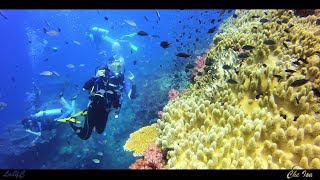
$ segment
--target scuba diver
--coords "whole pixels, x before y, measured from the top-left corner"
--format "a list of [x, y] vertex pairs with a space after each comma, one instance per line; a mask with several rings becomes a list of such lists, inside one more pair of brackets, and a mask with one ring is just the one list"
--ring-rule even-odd
[[137, 33], [133, 33], [126, 35], [121, 36], [120, 39], [114, 39], [106, 35], [109, 33], [109, 30], [101, 28], [96, 27], [92, 27], [91, 30], [90, 34], [86, 33], [86, 34], [89, 38], [91, 42], [91, 43], [95, 44], [97, 49], [99, 49], [101, 45], [101, 43], [106, 42], [111, 44], [112, 46], [114, 43], [127, 42], [132, 50], [136, 52], [138, 51], [138, 47], [131, 42], [127, 41], [129, 40], [124, 40], [125, 37], [133, 37], [137, 35]]
[[52, 109], [40, 111], [34, 114], [33, 114], [28, 117], [23, 119], [21, 123], [22, 123], [24, 130], [25, 128], [27, 133], [28, 132], [37, 136], [31, 143], [35, 143], [41, 135], [41, 132], [54, 129], [56, 125], [56, 123], [59, 119], [67, 117], [73, 115], [75, 112], [75, 99], [72, 100], [71, 105], [66, 101], [64, 97], [60, 97], [60, 101], [63, 105], [63, 108]]
[[[103, 65], [97, 68], [96, 71], [95, 76], [86, 81], [83, 87], [83, 90], [89, 90], [89, 102], [88, 106], [85, 110], [81, 111], [73, 116], [61, 120], [61, 122], [68, 122], [72, 128], [81, 139], [86, 140], [91, 136], [94, 126], [97, 134], [102, 134], [105, 129], [108, 117], [110, 111], [115, 110], [115, 118], [118, 118], [121, 107], [123, 96], [123, 91], [125, 91], [129, 99], [131, 100], [135, 98], [136, 89], [136, 85], [134, 80], [134, 76], [129, 70], [129, 75], [125, 76], [124, 62], [124, 58], [119, 54], [120, 47], [119, 43], [115, 42], [112, 47], [112, 51], [116, 54], [110, 58], [106, 65]], [[84, 116], [85, 119], [83, 127], [78, 126], [76, 119], [79, 116]]]

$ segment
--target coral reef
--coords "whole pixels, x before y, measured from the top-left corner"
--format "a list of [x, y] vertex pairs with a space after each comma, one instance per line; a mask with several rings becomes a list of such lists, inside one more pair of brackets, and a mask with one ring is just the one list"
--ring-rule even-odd
[[144, 159], [139, 159], [128, 168], [130, 169], [164, 169], [165, 165], [165, 153], [161, 148], [157, 147], [153, 144], [149, 144], [147, 151], [144, 154]]
[[211, 61], [208, 72], [202, 76], [195, 77], [195, 83], [190, 86], [189, 93], [182, 94], [176, 99], [164, 107], [162, 118], [157, 121], [159, 134], [156, 140], [156, 144], [164, 149], [169, 149], [167, 168], [180, 169], [190, 168], [195, 169], [219, 168], [226, 169], [291, 169], [294, 165], [298, 168], [320, 168], [320, 106], [319, 102], [320, 62], [320, 32], [320, 28], [317, 24], [318, 15], [312, 15], [305, 17], [295, 16], [293, 10], [236, 10], [237, 18], [229, 18], [222, 28], [222, 32], [214, 37], [214, 45], [207, 56], [206, 63]]
[[175, 99], [179, 96], [179, 91], [175, 89], [170, 89], [170, 92], [169, 90], [168, 95], [169, 101], [171, 101]]
[[156, 130], [157, 125], [155, 122], [154, 124], [142, 128], [133, 133], [130, 134], [130, 138], [127, 140], [125, 146], [124, 144], [124, 149], [127, 151], [134, 151], [133, 154], [135, 156], [142, 156], [144, 152], [148, 149], [148, 145], [151, 143], [154, 143], [157, 136], [157, 128]]

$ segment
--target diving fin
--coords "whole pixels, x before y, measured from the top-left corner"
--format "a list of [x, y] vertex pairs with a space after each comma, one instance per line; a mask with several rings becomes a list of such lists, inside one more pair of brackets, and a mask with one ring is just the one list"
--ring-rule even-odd
[[72, 117], [67, 117], [69, 118], [59, 119], [56, 121], [61, 122], [70, 122], [78, 124], [81, 124], [81, 121], [77, 121], [76, 119]]

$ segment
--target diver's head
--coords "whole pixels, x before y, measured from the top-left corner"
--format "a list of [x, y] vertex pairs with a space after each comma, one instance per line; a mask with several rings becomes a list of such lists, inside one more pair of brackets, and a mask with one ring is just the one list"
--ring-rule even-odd
[[124, 71], [124, 59], [121, 57], [115, 56], [111, 58], [110, 58], [108, 63], [107, 66], [108, 64], [108, 68], [115, 76], [119, 76], [118, 75], [123, 73]]
[[92, 33], [91, 32], [88, 36], [91, 42], [93, 43], [94, 41], [94, 37]]
[[33, 127], [34, 121], [33, 123], [32, 119], [26, 118], [24, 119], [23, 119], [21, 123], [22, 123], [23, 127], [26, 129], [31, 129], [29, 128]]
[[120, 47], [121, 49], [120, 43], [116, 41], [117, 42], [112, 43], [112, 51], [113, 53], [118, 54], [120, 51]]

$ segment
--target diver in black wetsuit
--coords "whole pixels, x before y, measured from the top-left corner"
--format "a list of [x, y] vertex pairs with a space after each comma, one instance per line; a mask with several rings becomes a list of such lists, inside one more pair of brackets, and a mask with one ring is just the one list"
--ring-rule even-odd
[[90, 137], [94, 127], [95, 127], [97, 133], [101, 134], [105, 129], [109, 113], [111, 110], [116, 109], [116, 113], [115, 118], [117, 118], [121, 107], [122, 97], [122, 93], [124, 89], [127, 92], [129, 99], [135, 98], [135, 84], [133, 80], [134, 78], [133, 74], [130, 72], [131, 76], [125, 79], [124, 72], [124, 63], [123, 58], [118, 56], [113, 56], [109, 61], [108, 66], [101, 66], [97, 71], [95, 77], [93, 77], [86, 82], [83, 87], [84, 90], [89, 90], [89, 100], [90, 98], [88, 109], [82, 112], [85, 117], [84, 127], [79, 127], [73, 122], [69, 121], [69, 123], [73, 129], [81, 139], [86, 140]]

